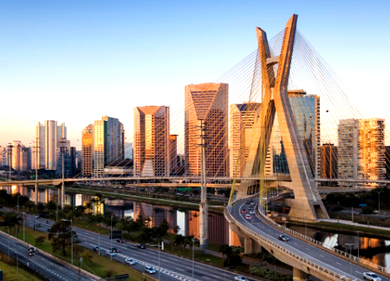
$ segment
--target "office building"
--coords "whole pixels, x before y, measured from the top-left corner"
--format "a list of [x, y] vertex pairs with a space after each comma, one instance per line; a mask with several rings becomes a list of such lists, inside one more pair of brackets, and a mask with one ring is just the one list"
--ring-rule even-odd
[[134, 148], [134, 172], [135, 176], [170, 176], [170, 138], [169, 107], [165, 106], [146, 106], [144, 107], [138, 107], [134, 108]]
[[244, 103], [242, 104], [234, 104], [230, 105], [230, 137], [229, 141], [230, 157], [230, 177], [238, 177], [243, 176], [247, 159], [249, 154], [250, 146], [253, 140], [253, 127], [258, 120], [260, 116], [261, 103]]
[[[186, 165], [185, 170], [187, 175], [192, 176], [199, 176], [201, 173], [201, 159], [200, 146], [205, 146], [206, 164], [206, 176], [229, 176], [228, 132], [228, 84], [222, 83], [205, 83], [203, 84], [193, 84], [185, 86], [185, 155]], [[200, 137], [202, 133], [204, 136]]]
[[179, 135], [173, 134], [172, 134], [169, 136], [170, 140], [170, 171], [171, 175], [177, 175], [178, 164], [177, 155], [177, 136]]
[[[333, 145], [335, 144], [329, 143], [325, 143], [320, 147], [321, 157], [321, 178], [324, 179], [337, 179], [337, 147]], [[322, 185], [329, 186], [333, 186], [337, 184], [336, 182], [326, 182]]]
[[101, 177], [104, 173], [104, 167], [108, 164], [114, 161], [118, 160], [122, 160], [124, 156], [124, 128], [122, 123], [116, 118], [105, 116], [100, 120], [95, 120], [93, 127], [93, 173], [95, 177]]
[[82, 132], [82, 151], [81, 172], [84, 177], [88, 177], [92, 176], [93, 172], [93, 126], [94, 125], [90, 124], [84, 128]]

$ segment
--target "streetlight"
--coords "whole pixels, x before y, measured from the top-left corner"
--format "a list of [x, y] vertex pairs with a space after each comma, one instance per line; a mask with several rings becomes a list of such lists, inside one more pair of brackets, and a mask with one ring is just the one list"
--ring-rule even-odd
[[192, 239], [192, 277], [194, 280], [194, 241], [196, 240]]
[[[111, 236], [110, 234], [111, 238], [110, 236], [111, 240], [111, 254], [112, 252], [112, 247], [113, 233], [113, 229], [112, 222], [113, 216], [111, 213]], [[110, 261], [112, 261], [112, 253], [110, 256]]]
[[73, 234], [72, 223], [72, 219], [68, 220], [66, 219], [62, 219], [62, 221], [67, 221], [69, 222], [70, 220], [71, 224], [71, 263], [73, 266]]
[[351, 247], [355, 244], [353, 243], [345, 243], [345, 245], [350, 247], [350, 275], [352, 270], [351, 268], [352, 266], [351, 259], [352, 261], [352, 251]]
[[225, 267], [223, 274], [223, 280], [225, 281], [225, 274], [226, 270], [230, 267]]

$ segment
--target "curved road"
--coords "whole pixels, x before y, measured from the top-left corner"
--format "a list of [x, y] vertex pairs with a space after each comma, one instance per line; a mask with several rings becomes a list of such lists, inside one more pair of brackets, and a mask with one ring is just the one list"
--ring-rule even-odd
[[[369, 271], [369, 270], [349, 262], [318, 247], [312, 245], [290, 235], [290, 240], [286, 242], [281, 241], [278, 237], [282, 232], [262, 220], [258, 215], [252, 215], [250, 220], [245, 218], [245, 213], [242, 213], [242, 209], [247, 209], [251, 205], [245, 204], [246, 200], [239, 200], [232, 205], [231, 213], [236, 220], [260, 235], [280, 245], [290, 251], [321, 266], [341, 275], [354, 280], [363, 280], [363, 273]], [[389, 278], [382, 276], [381, 277], [383, 281], [390, 280]]]

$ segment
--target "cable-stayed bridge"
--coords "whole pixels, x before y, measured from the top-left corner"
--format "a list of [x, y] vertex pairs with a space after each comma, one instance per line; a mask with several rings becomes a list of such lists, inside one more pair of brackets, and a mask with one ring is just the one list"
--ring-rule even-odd
[[[378, 187], [387, 185], [382, 172], [385, 167], [384, 144], [384, 122], [366, 114], [362, 108], [354, 107], [337, 78], [296, 28], [297, 16], [293, 15], [285, 29], [268, 42], [266, 32], [257, 28], [258, 49], [216, 81], [229, 85], [230, 99], [234, 106], [228, 109], [226, 97], [216, 102], [219, 93], [215, 86], [188, 87], [195, 109], [199, 109], [198, 119], [186, 128], [186, 132], [199, 131], [198, 136], [192, 136], [193, 143], [182, 141], [195, 157], [185, 158], [185, 166], [199, 176], [178, 177], [180, 180], [197, 181], [202, 187], [221, 184], [232, 188], [228, 208], [224, 211], [232, 229], [245, 239], [246, 252], [257, 251], [261, 245], [279, 259], [294, 267], [294, 280], [304, 280], [306, 274], [311, 274], [323, 280], [359, 280], [366, 269], [359, 266], [363, 261], [323, 247], [319, 244], [293, 233], [293, 238], [287, 243], [278, 240], [277, 235], [282, 231], [288, 231], [268, 220], [264, 206], [271, 188], [279, 187], [291, 190], [292, 196], [279, 199], [291, 207], [289, 218], [304, 221], [315, 221], [329, 218], [320, 197], [320, 181], [334, 182], [339, 190], [357, 190], [361, 187]], [[145, 181], [164, 181], [173, 186], [193, 183], [175, 182], [176, 178], [158, 176], [153, 160], [151, 153], [138, 169], [143, 176], [110, 178], [89, 178], [24, 181], [11, 181], [0, 185], [20, 184], [49, 184], [58, 185], [64, 182], [124, 180]], [[248, 220], [242, 216], [241, 210], [249, 197], [256, 198], [258, 215]], [[173, 129], [180, 128], [174, 123], [189, 119], [191, 108], [184, 112], [171, 114]], [[150, 130], [144, 132], [145, 138], [153, 139], [153, 145], [164, 139]], [[205, 165], [193, 160], [200, 158], [202, 146], [205, 150]], [[221, 131], [208, 135], [210, 123]], [[154, 119], [155, 127], [159, 127], [167, 120]], [[373, 270], [387, 272], [382, 267], [371, 265]], [[352, 266], [341, 257], [356, 261]], [[226, 174], [228, 161], [230, 165], [230, 177]], [[208, 124], [203, 122], [207, 115], [211, 116]], [[231, 143], [226, 143], [229, 134]], [[322, 166], [328, 167], [323, 173]], [[326, 146], [323, 154], [321, 146]], [[200, 180], [201, 169], [204, 174]], [[216, 183], [211, 181], [220, 181], [225, 183]], [[165, 161], [162, 157], [157, 161]], [[224, 94], [227, 88], [224, 84]]]

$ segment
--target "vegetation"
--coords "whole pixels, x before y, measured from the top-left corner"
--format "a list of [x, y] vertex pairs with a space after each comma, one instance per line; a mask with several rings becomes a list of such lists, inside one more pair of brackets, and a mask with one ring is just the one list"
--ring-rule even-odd
[[257, 265], [251, 265], [249, 271], [251, 275], [254, 275], [269, 280], [284, 281], [284, 280], [288, 281], [293, 280], [293, 276], [290, 274], [288, 275], [277, 272], [267, 268], [263, 266]]

